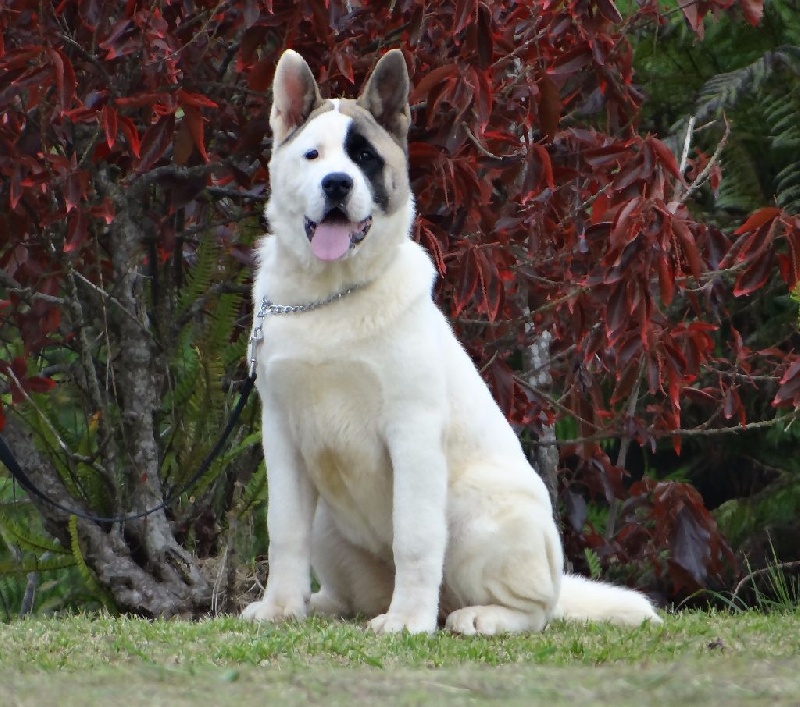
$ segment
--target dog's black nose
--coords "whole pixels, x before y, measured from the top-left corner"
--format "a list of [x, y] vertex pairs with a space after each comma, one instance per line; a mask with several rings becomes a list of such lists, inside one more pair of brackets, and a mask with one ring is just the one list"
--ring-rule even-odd
[[326, 197], [331, 201], [340, 202], [349, 194], [353, 186], [353, 179], [348, 174], [341, 172], [336, 173], [332, 173], [324, 177], [321, 184]]

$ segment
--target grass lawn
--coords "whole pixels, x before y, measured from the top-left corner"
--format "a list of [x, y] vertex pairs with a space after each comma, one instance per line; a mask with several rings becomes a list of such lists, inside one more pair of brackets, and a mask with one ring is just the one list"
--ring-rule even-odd
[[552, 704], [677, 705], [800, 704], [800, 612], [764, 614], [689, 613], [667, 617], [662, 626], [625, 629], [602, 625], [553, 624], [541, 635], [494, 637], [460, 637], [441, 632], [433, 636], [377, 636], [365, 630], [362, 623], [318, 619], [278, 626], [254, 625], [230, 617], [193, 622], [83, 616], [27, 620], [0, 626], [0, 705], [29, 706], [115, 705], [374, 704]]

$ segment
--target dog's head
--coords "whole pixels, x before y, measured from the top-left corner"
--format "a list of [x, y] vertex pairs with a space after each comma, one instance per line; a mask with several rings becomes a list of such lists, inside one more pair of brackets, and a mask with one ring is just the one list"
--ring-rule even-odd
[[273, 153], [270, 165], [271, 194], [266, 214], [273, 230], [296, 254], [325, 262], [345, 260], [365, 249], [384, 232], [406, 234], [413, 209], [408, 180], [407, 147], [406, 139], [410, 121], [408, 101], [409, 81], [405, 59], [399, 50], [390, 51], [381, 58], [358, 99], [322, 99], [312, 72], [303, 57], [288, 49], [279, 59], [273, 85], [273, 103], [269, 120], [273, 135]]

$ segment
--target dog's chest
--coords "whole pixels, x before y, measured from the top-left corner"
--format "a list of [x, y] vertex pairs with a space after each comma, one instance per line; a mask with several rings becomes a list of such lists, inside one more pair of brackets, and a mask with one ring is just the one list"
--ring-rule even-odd
[[280, 403], [280, 409], [313, 483], [330, 508], [338, 526], [353, 541], [363, 545], [376, 541], [382, 546], [391, 543], [392, 474], [389, 456], [380, 431], [380, 421], [383, 415], [381, 383], [376, 371], [362, 361], [333, 358], [325, 363], [305, 361], [301, 358], [275, 359], [267, 367], [268, 384]]

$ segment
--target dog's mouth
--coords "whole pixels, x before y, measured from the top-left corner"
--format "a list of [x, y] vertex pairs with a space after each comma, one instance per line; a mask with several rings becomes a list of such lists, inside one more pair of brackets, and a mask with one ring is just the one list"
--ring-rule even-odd
[[310, 242], [312, 251], [317, 258], [327, 261], [339, 260], [345, 256], [351, 248], [356, 246], [364, 240], [370, 228], [372, 221], [372, 215], [359, 222], [350, 221], [342, 210], [338, 208], [331, 209], [318, 224], [305, 216], [304, 222], [305, 232]]

